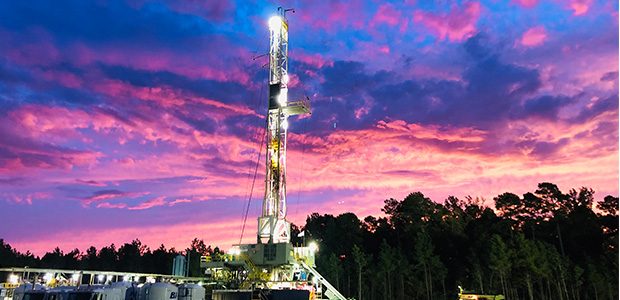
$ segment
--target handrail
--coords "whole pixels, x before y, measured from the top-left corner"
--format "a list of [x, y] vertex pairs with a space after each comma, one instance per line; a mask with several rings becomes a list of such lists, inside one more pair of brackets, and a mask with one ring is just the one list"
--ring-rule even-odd
[[308, 266], [305, 262], [301, 262], [302, 266], [316, 277], [321, 284], [326, 287], [328, 292], [332, 294], [335, 298], [330, 297], [327, 292], [325, 293], [324, 294], [331, 298], [328, 299], [333, 299], [346, 300], [347, 298], [345, 297], [334, 287], [315, 269], [312, 267]]
[[247, 255], [241, 255], [241, 257], [244, 261], [248, 269], [249, 273], [245, 281], [240, 285], [244, 288], [248, 288], [247, 284], [251, 283], [252, 281], [256, 281], [258, 280], [263, 281], [267, 281], [269, 277], [269, 274], [260, 272], [260, 271]]
[[301, 105], [309, 109], [311, 109], [311, 103], [310, 99], [306, 96], [304, 98], [303, 96], [300, 100], [288, 102], [287, 106], [292, 106]]

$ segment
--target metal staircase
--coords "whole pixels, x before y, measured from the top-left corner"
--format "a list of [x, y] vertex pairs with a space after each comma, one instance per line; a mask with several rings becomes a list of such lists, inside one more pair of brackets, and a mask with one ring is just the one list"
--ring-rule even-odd
[[265, 282], [269, 280], [269, 274], [261, 272], [247, 255], [241, 255], [241, 257], [245, 263], [245, 268], [249, 272], [247, 277], [244, 281], [241, 286], [242, 289], [248, 289], [252, 287], [252, 283], [261, 282]]
[[322, 284], [325, 289], [323, 292], [324, 295], [328, 297], [328, 299], [346, 300], [347, 298], [345, 297], [322, 276], [317, 270], [312, 267], [307, 265], [305, 262], [301, 262], [303, 268], [309, 272]]

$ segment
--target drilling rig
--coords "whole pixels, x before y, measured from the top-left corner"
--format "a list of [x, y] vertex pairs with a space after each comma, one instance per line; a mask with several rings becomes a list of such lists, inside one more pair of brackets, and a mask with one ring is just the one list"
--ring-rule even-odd
[[[286, 161], [288, 116], [312, 113], [308, 96], [290, 102], [288, 98], [288, 88], [289, 76], [288, 69], [289, 23], [285, 13], [295, 11], [280, 7], [277, 14], [268, 19], [269, 35], [269, 75], [268, 79], [269, 95], [266, 130], [266, 167], [265, 194], [262, 206], [262, 213], [258, 220], [257, 242], [253, 244], [244, 244], [234, 245], [228, 253], [218, 253], [210, 257], [201, 257], [201, 267], [216, 280], [238, 283], [232, 287], [242, 291], [268, 290], [273, 291], [309, 291], [311, 299], [346, 299], [322, 276], [314, 268], [314, 259], [317, 248], [315, 244], [302, 247], [294, 247], [290, 241], [290, 223], [286, 219], [287, 210], [286, 191]], [[236, 297], [230, 295], [219, 297], [215, 290], [213, 299], [231, 299]], [[292, 295], [287, 295], [288, 298], [293, 299]]]

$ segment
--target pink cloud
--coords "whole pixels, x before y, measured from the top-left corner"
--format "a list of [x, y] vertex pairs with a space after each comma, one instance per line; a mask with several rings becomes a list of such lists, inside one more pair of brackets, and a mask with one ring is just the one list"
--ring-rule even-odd
[[[152, 155], [133, 156], [130, 160], [127, 156], [132, 154], [131, 149], [123, 147], [118, 148], [119, 153], [105, 153], [108, 155], [124, 157], [119, 159], [102, 159], [89, 167], [88, 173], [84, 175], [94, 179], [77, 183], [101, 186], [102, 182], [183, 176], [211, 176], [215, 179], [221, 178], [225, 180], [233, 174], [244, 174], [248, 171], [243, 162], [254, 159], [257, 145], [244, 137], [240, 138], [216, 133], [211, 134], [195, 130], [179, 120], [168, 115], [153, 118], [153, 123], [138, 117], [131, 122], [120, 121], [103, 109], [96, 109], [88, 114], [81, 110], [31, 105], [9, 113], [11, 119], [21, 123], [11, 129], [40, 140], [66, 141], [68, 136], [74, 139], [81, 139], [82, 132], [101, 141], [114, 142], [114, 138], [118, 138], [121, 145], [129, 140], [146, 141], [164, 141], [173, 145], [176, 150]], [[231, 186], [212, 181], [209, 187], [214, 192], [224, 195], [236, 194]], [[127, 196], [120, 193], [102, 193], [85, 199], [89, 203], [95, 201], [102, 201]], [[217, 169], [205, 171], [202, 165], [209, 160], [217, 160], [215, 166], [222, 166], [228, 170]], [[77, 182], [74, 174], [71, 178], [64, 178], [65, 182]], [[209, 152], [201, 151], [195, 154], [193, 149], [213, 149]], [[104, 157], [102, 152], [98, 157]], [[6, 166], [10, 167], [8, 161]]]
[[539, 0], [511, 0], [511, 3], [514, 3], [518, 4], [523, 7], [528, 8], [532, 8], [536, 6]]
[[[122, 66], [138, 70], [157, 71], [166, 71], [194, 79], [209, 79], [225, 82], [235, 82], [248, 86], [256, 85], [251, 79], [247, 64], [230, 63], [234, 61], [251, 61], [252, 54], [247, 48], [232, 43], [228, 38], [219, 36], [200, 37], [192, 40], [193, 44], [208, 47], [210, 51], [202, 52], [198, 55], [184, 51], [179, 52], [177, 48], [153, 47], [146, 47], [139, 44], [123, 45], [122, 44], [93, 46], [80, 41], [64, 45], [58, 44], [48, 32], [41, 28], [33, 27], [25, 33], [30, 38], [23, 38], [24, 34], [18, 34], [0, 29], [0, 39], [10, 46], [1, 48], [0, 53], [12, 61], [23, 66], [42, 66], [46, 67], [63, 63], [76, 67], [84, 68], [103, 63], [107, 65]], [[49, 82], [57, 82], [64, 86], [71, 88], [78, 88], [82, 86], [85, 79], [68, 72], [43, 68], [35, 68], [30, 71], [37, 77]], [[192, 7], [184, 2], [178, 2], [176, 6], [183, 8]], [[200, 7], [214, 8], [218, 6], [200, 4]], [[219, 8], [215, 13], [219, 16]]]
[[568, 8], [574, 11], [573, 15], [577, 16], [585, 14], [589, 9], [592, 5], [594, 1], [592, 0], [569, 0], [567, 4]]
[[289, 74], [288, 88], [290, 88], [297, 87], [300, 83], [299, 76], [296, 74]]
[[[570, 10], [574, 10], [573, 15], [577, 16], [585, 14], [593, 4], [594, 0], [558, 0], [554, 1], [563, 5]], [[539, 2], [539, 0], [511, 0], [511, 3], [517, 4], [522, 7], [527, 8], [532, 8], [536, 6]]]
[[230, 61], [251, 61], [252, 53], [246, 48], [231, 43], [231, 41], [223, 37], [211, 36], [193, 42], [197, 45], [218, 45], [218, 47], [213, 47], [197, 56], [186, 52], [179, 52], [177, 48], [166, 48], [162, 47], [148, 48], [136, 44], [126, 45], [116, 45], [93, 47], [81, 42], [77, 42], [68, 46], [63, 49], [61, 60], [79, 67], [85, 67], [101, 63], [126, 67], [138, 70], [157, 71], [167, 71], [193, 79], [210, 79], [225, 82], [235, 82], [245, 85], [252, 84], [251, 79], [245, 64], [231, 64]]
[[136, 206], [128, 207], [129, 210], [142, 210], [151, 208], [157, 206], [161, 206], [167, 204], [165, 200], [166, 196], [163, 196], [155, 198], [142, 202]]
[[136, 162], [131, 158], [122, 158], [120, 161], [121, 164], [126, 165], [132, 165]]
[[[289, 163], [304, 161], [303, 168], [289, 169], [289, 189], [309, 193], [326, 189], [342, 190], [359, 190], [388, 197], [397, 192], [405, 195], [409, 192], [419, 190], [437, 195], [434, 200], [441, 201], [447, 196], [445, 191], [460, 191], [464, 183], [473, 184], [466, 190], [489, 199], [505, 191], [505, 186], [518, 186], [514, 184], [494, 184], [507, 176], [505, 170], [510, 168], [513, 180], [525, 183], [524, 191], [537, 184], [537, 180], [557, 181], [570, 186], [592, 186], [604, 191], [617, 190], [617, 167], [607, 168], [618, 164], [617, 149], [611, 149], [601, 144], [601, 137], [583, 135], [585, 128], [596, 128], [597, 122], [608, 122], [601, 119], [589, 124], [575, 126], [544, 120], [530, 119], [490, 132], [469, 128], [444, 127], [413, 124], [400, 120], [379, 121], [375, 129], [351, 131], [335, 131], [324, 137], [290, 134], [289, 139], [295, 146], [298, 142], [306, 145], [303, 155], [298, 147], [289, 146]], [[564, 145], [557, 153], [542, 159], [535, 153], [536, 148], [501, 151], [495, 148], [488, 149], [488, 137], [500, 134], [505, 140], [495, 141], [500, 145], [515, 145], [533, 137], [529, 135], [524, 136], [523, 132], [537, 133], [534, 142], [555, 143], [572, 136], [575, 142]], [[585, 155], [599, 158], [602, 163], [594, 171], [585, 167], [593, 162], [571, 160], [570, 158]], [[302, 175], [305, 180], [302, 186], [296, 183]], [[613, 120], [614, 116], [609, 115], [604, 120]], [[366, 206], [374, 200], [368, 197]], [[588, 170], [577, 174], [575, 170]], [[373, 165], [372, 170], [367, 167], [368, 163]], [[366, 197], [354, 195], [360, 199]], [[339, 180], [345, 177], [349, 180]]]
[[[333, 67], [333, 61], [329, 60], [320, 54], [317, 53], [311, 54], [306, 53], [300, 50], [294, 50], [290, 58], [303, 63], [315, 68], [320, 69], [324, 67]], [[325, 78], [321, 74], [308, 69], [303, 72], [307, 75], [317, 80], [321, 83], [325, 83]]]
[[327, 33], [332, 33], [342, 28], [350, 27], [356, 29], [362, 29], [365, 25], [366, 19], [365, 21], [363, 2], [361, 1], [354, 0], [345, 2], [341, 1], [329, 1], [315, 3], [303, 11], [319, 11], [324, 12], [320, 15], [312, 13], [302, 13], [295, 15], [303, 24], [303, 25], [311, 27], [313, 29], [324, 29]]
[[356, 44], [356, 56], [360, 58], [371, 60], [376, 60], [382, 57], [386, 57], [390, 53], [390, 49], [388, 45], [383, 45], [372, 42], [367, 42], [361, 41]]
[[[380, 214], [381, 201], [387, 197], [401, 198], [418, 189], [440, 203], [450, 191], [457, 191], [458, 198], [468, 195], [481, 196], [488, 200], [511, 187], [509, 191], [519, 193], [530, 191], [540, 180], [547, 180], [565, 187], [591, 186], [599, 191], [617, 191], [618, 151], [600, 146], [600, 136], [587, 130], [600, 122], [617, 121], [617, 114], [576, 126], [560, 122], [551, 122], [544, 120], [529, 120], [514, 122], [494, 133], [467, 127], [449, 127], [412, 124], [402, 120], [382, 120], [375, 127], [363, 130], [335, 130], [323, 136], [289, 133], [288, 163], [289, 213], [293, 221], [303, 224], [306, 213], [317, 211], [321, 213], [339, 213], [351, 211], [361, 216]], [[230, 179], [219, 174], [217, 170], [205, 170], [198, 165], [220, 154], [199, 153], [179, 154], [173, 152], [136, 159], [134, 165], [100, 165], [91, 170], [91, 175], [99, 181], [108, 180], [112, 177], [138, 180], [142, 178], [164, 178], [171, 175], [196, 176], [180, 186], [167, 190], [167, 197], [178, 200], [166, 202], [164, 196], [151, 199], [134, 206], [102, 200], [97, 206], [103, 208], [142, 209], [200, 201], [199, 197], [210, 194], [214, 198], [243, 197], [248, 176], [240, 176]], [[167, 246], [185, 247], [194, 236], [205, 239], [209, 244], [225, 247], [239, 241], [239, 221], [234, 218], [229, 222], [217, 221], [224, 216], [213, 214], [214, 220], [204, 224], [178, 224], [149, 227], [141, 230], [139, 238], [149, 245], [158, 245], [165, 241]], [[515, 152], [484, 153], [484, 146], [489, 135], [502, 135], [502, 143], [525, 138], [524, 132], [536, 132], [540, 138], [552, 142], [568, 137], [578, 137], [575, 143], [566, 146], [559, 157], [542, 160], [528, 155], [531, 149]], [[207, 148], [215, 147], [221, 149], [223, 160], [241, 162], [252, 157], [248, 152], [256, 146], [233, 137], [200, 133], [195, 136]], [[114, 242], [118, 244], [135, 239], [133, 228], [112, 229], [106, 239], [85, 242], [74, 239], [64, 240], [59, 237], [49, 236], [41, 240], [71, 249], [93, 245], [100, 247]], [[324, 197], [322, 202], [300, 203], [301, 214], [296, 213], [293, 205], [296, 193], [309, 196], [327, 189], [338, 191], [344, 190], [357, 192], [343, 196]], [[16, 247], [27, 247], [34, 252], [37, 246], [31, 241], [9, 242]], [[248, 172], [247, 164], [229, 164], [234, 172]], [[583, 153], [594, 153], [596, 159], [567, 160], [560, 157], [587, 157]], [[254, 229], [251, 225], [245, 239], [254, 240]], [[253, 195], [262, 195], [262, 185], [258, 184]], [[199, 231], [205, 228], [211, 228], [206, 237]], [[76, 235], [87, 234], [87, 228]], [[159, 233], [160, 228], [170, 228]], [[48, 246], [41, 251], [50, 251]]]
[[37, 68], [32, 70], [32, 74], [47, 81], [56, 82], [60, 83], [63, 86], [70, 88], [80, 88], [83, 82], [82, 79], [71, 73], [57, 70], [45, 70]]
[[408, 23], [408, 19], [403, 17], [402, 13], [394, 8], [394, 4], [388, 3], [380, 6], [377, 12], [371, 21], [369, 26], [373, 27], [380, 23], [384, 23], [393, 26], [400, 25], [400, 31], [403, 32], [406, 30]]
[[209, 116], [218, 119], [223, 119], [229, 116], [238, 115], [258, 115], [246, 106], [224, 103], [214, 100], [196, 96], [191, 93], [165, 86], [153, 87], [137, 87], [119, 80], [114, 80], [106, 79], [99, 82], [93, 83], [92, 89], [97, 92], [114, 97], [117, 101], [123, 99], [123, 100], [138, 99], [154, 102], [164, 108], [169, 108], [175, 106], [181, 106], [188, 103], [195, 102], [210, 106], [215, 109], [210, 111]]
[[8, 203], [15, 203], [32, 205], [34, 200], [52, 199], [53, 197], [50, 192], [36, 192], [32, 193], [28, 193], [24, 195], [19, 195], [15, 193], [3, 193], [2, 195]]
[[328, 60], [319, 53], [309, 54], [306, 53], [301, 50], [295, 50], [290, 57], [296, 61], [302, 62], [319, 69], [326, 66], [333, 67], [333, 61]]
[[[70, 170], [76, 166], [85, 166], [94, 164], [103, 154], [99, 152], [83, 149], [70, 148], [59, 146], [57, 142], [65, 141], [68, 136], [79, 138], [80, 134], [70, 130], [55, 130], [55, 125], [46, 121], [40, 122], [39, 117], [46, 119], [45, 109], [40, 117], [34, 112], [25, 113], [29, 107], [39, 107], [35, 105], [25, 105], [26, 110], [8, 111], [8, 118], [0, 121], [0, 130], [4, 132], [0, 137], [0, 142], [3, 146], [3, 150], [10, 155], [0, 158], [0, 174], [17, 173], [31, 171], [37, 169], [59, 169]], [[25, 118], [19, 118], [20, 114]]]
[[101, 203], [100, 203], [95, 207], [100, 208], [117, 208], [122, 209], [127, 208], [127, 204], [124, 203], [112, 204], [108, 202], [103, 202]]
[[[599, 90], [595, 93], [588, 92], [587, 96], [583, 97], [586, 101], [589, 96], [599, 96], [612, 92], [617, 94], [618, 88], [617, 82], [611, 81], [602, 81], [601, 77], [606, 73], [618, 71], [618, 47], [595, 38], [586, 44], [577, 42], [573, 36], [567, 36], [554, 36], [545, 47], [533, 48], [534, 53], [525, 53], [521, 61], [531, 65], [537, 65], [543, 82], [543, 91], [553, 95], [574, 96], [589, 91]], [[575, 72], [575, 65], [579, 66], [579, 71]], [[572, 64], [565, 64], [568, 60]], [[564, 111], [570, 113], [570, 110]]]
[[106, 200], [120, 198], [137, 198], [148, 194], [151, 192], [125, 192], [117, 190], [102, 190], [95, 192], [91, 197], [82, 198], [81, 200], [84, 206], [89, 206], [87, 205], [93, 202], [100, 202]]
[[3, 197], [5, 198], [6, 202], [11, 203], [11, 202], [15, 203], [26, 204], [32, 205], [32, 194], [28, 194], [24, 196], [17, 195], [14, 193], [3, 193]]
[[525, 46], [530, 47], [537, 46], [543, 43], [547, 38], [547, 34], [544, 26], [540, 26], [532, 28], [531, 28], [524, 33], [520, 41], [521, 44]]
[[53, 197], [53, 195], [49, 192], [36, 192], [33, 194], [33, 198], [36, 199], [52, 199]]
[[19, 130], [20, 135], [47, 141], [55, 142], [71, 140], [81, 140], [83, 135], [74, 129], [81, 129], [89, 127], [90, 117], [86, 112], [79, 110], [72, 110], [62, 107], [50, 107], [39, 105], [29, 104], [21, 107], [17, 110], [11, 111], [8, 114], [14, 128]]
[[190, 203], [193, 201], [189, 199], [177, 199], [173, 201], [172, 201], [167, 205], [172, 206], [173, 206], [179, 203]]
[[479, 2], [471, 1], [464, 1], [461, 8], [456, 4], [452, 4], [450, 12], [437, 14], [417, 9], [414, 13], [413, 22], [422, 23], [440, 42], [447, 38], [452, 42], [457, 42], [472, 36], [476, 31], [476, 25], [481, 13], [482, 7]]
[[[225, 140], [229, 138], [205, 137], [199, 133], [192, 133], [196, 130], [164, 111], [158, 112], [152, 112], [153, 119], [136, 118], [131, 122], [127, 122], [117, 119], [116, 115], [105, 109], [98, 108], [89, 113], [76, 109], [70, 109], [59, 107], [48, 107], [40, 105], [25, 105], [19, 109], [8, 113], [13, 125], [8, 127], [10, 132], [14, 131], [24, 136], [42, 141], [61, 143], [71, 140], [84, 140], [84, 133], [106, 136], [117, 139], [119, 144], [123, 144], [130, 140], [147, 141], [166, 141], [175, 143], [181, 148], [194, 147], [212, 143], [215, 139]], [[228, 116], [243, 114], [256, 114], [244, 106], [225, 104], [212, 100], [188, 95], [184, 97], [169, 89], [154, 89], [147, 91], [120, 83], [108, 85], [107, 93], [114, 95], [118, 98], [124, 95], [147, 98], [152, 95], [151, 101], [165, 101], [170, 98], [198, 102], [212, 107], [209, 116], [221, 121]], [[73, 164], [83, 164], [95, 162], [91, 159], [102, 157], [101, 153], [80, 152], [71, 151]], [[22, 162], [14, 159], [3, 164], [9, 169], [23, 169]], [[119, 160], [120, 164], [127, 166], [135, 163], [135, 159], [126, 157]], [[186, 134], [179, 134], [179, 130], [186, 132]], [[249, 143], [245, 141], [249, 148], [253, 148]], [[107, 90], [102, 86], [101, 91]], [[23, 151], [32, 151], [30, 148]], [[235, 140], [235, 145], [240, 142]], [[142, 92], [148, 93], [142, 96]], [[188, 110], [187, 114], [193, 113]]]

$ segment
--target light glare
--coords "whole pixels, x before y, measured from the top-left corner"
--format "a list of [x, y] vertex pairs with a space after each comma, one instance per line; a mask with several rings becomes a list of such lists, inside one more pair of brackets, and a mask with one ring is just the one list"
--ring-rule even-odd
[[287, 105], [288, 95], [287, 96], [288, 89], [284, 88], [285, 89], [282, 89], [280, 94], [278, 97], [278, 101], [281, 107], [283, 107]]
[[310, 246], [308, 246], [311, 252], [316, 252], [318, 249], [318, 245], [315, 243], [313, 242], [308, 245]]
[[269, 29], [273, 31], [279, 31], [282, 24], [282, 21], [280, 17], [278, 16], [273, 16], [268, 20]]

